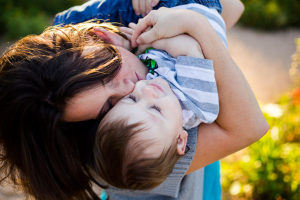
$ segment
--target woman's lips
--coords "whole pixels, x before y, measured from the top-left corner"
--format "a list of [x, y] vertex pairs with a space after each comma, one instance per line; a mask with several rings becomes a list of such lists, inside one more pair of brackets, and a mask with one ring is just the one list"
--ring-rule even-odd
[[137, 73], [135, 72], [137, 79], [137, 81], [141, 80], [141, 79]]

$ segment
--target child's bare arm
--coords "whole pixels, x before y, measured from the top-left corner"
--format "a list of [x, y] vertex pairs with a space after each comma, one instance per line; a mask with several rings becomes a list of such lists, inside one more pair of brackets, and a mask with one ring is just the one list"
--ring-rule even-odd
[[244, 6], [242, 2], [239, 0], [220, 0], [221, 3], [223, 8], [221, 16], [222, 16], [225, 22], [226, 26], [226, 30], [228, 30], [232, 28], [234, 26], [241, 16], [244, 10]]
[[158, 40], [152, 43], [152, 47], [158, 49], [160, 49], [164, 50], [169, 53], [172, 57], [176, 58], [179, 56], [190, 56], [200, 58], [204, 58], [201, 48], [199, 44], [195, 39], [190, 36], [186, 34], [183, 34], [169, 38], [166, 38]]

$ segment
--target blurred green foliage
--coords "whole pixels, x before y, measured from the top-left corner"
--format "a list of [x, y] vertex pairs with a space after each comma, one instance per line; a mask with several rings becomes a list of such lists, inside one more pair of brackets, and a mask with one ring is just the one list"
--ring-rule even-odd
[[241, 0], [245, 6], [245, 10], [240, 20], [240, 23], [246, 26], [254, 27], [255, 28], [267, 30], [271, 30], [288, 27], [292, 26], [296, 27], [300, 27], [300, 0], [283, 0], [285, 1], [279, 0]]
[[222, 183], [224, 199], [237, 200], [253, 199], [258, 200], [262, 199], [267, 200], [299, 200], [300, 194], [300, 125], [300, 87], [299, 87], [289, 94], [285, 95], [279, 100], [278, 104], [268, 104], [261, 107], [269, 124], [269, 132], [263, 138], [246, 149], [223, 160], [222, 163]]
[[297, 46], [296, 51], [292, 57], [290, 74], [296, 85], [295, 89], [288, 93], [283, 95], [276, 104], [268, 104], [261, 106], [264, 115], [269, 125], [269, 131], [262, 139], [245, 149], [222, 160], [222, 176], [223, 198], [225, 200], [291, 200], [299, 200], [300, 194], [300, 103], [300, 75], [299, 71], [300, 63], [300, 38], [295, 40]]
[[17, 39], [26, 35], [31, 34], [38, 34], [42, 32], [46, 27], [52, 24], [53, 17], [56, 13], [64, 10], [72, 6], [82, 4], [83, 0], [29, 0], [25, 1], [15, 0], [0, 0], [1, 9], [0, 16], [0, 34], [8, 39]]
[[291, 57], [292, 60], [291, 65], [289, 70], [289, 74], [292, 81], [293, 81], [297, 84], [300, 85], [300, 79], [299, 81], [300, 73], [300, 38], [298, 38], [295, 40], [296, 46], [296, 51]]
[[[57, 13], [75, 5], [83, 4], [83, 0], [29, 0], [25, 1], [15, 0], [0, 0], [1, 9], [0, 16], [0, 35], [4, 35], [10, 39], [17, 39], [29, 34], [38, 34], [42, 32], [46, 26], [51, 25], [53, 17]], [[240, 20], [240, 23], [246, 26], [262, 29], [269, 30], [293, 26], [300, 27], [300, 19], [299, 15], [300, 11], [300, 0], [242, 0], [245, 6], [245, 10]]]

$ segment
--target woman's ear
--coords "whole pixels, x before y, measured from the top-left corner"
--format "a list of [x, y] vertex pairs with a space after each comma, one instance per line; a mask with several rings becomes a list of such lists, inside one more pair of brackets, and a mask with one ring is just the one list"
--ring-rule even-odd
[[185, 153], [186, 146], [187, 142], [188, 133], [184, 130], [182, 130], [179, 134], [177, 140], [177, 153], [180, 155], [184, 155]]

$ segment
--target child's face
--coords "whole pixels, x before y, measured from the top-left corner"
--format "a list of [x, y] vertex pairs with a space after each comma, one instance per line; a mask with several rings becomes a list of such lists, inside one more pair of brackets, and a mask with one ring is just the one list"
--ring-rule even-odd
[[150, 80], [142, 80], [137, 82], [133, 91], [131, 94], [125, 97], [118, 102], [109, 113], [110, 121], [115, 117], [128, 119], [128, 124], [131, 124], [141, 122], [145, 125], [146, 130], [138, 134], [138, 139], [149, 140], [153, 141], [152, 149], [148, 151], [149, 155], [156, 156], [160, 155], [164, 148], [168, 148], [180, 135], [183, 131], [182, 126], [182, 111], [178, 100], [166, 81], [160, 78]]

